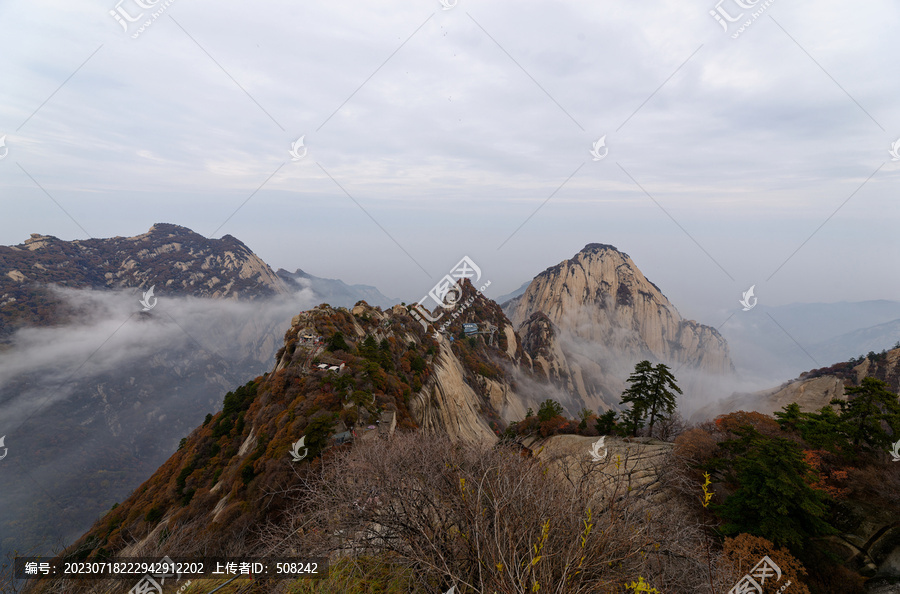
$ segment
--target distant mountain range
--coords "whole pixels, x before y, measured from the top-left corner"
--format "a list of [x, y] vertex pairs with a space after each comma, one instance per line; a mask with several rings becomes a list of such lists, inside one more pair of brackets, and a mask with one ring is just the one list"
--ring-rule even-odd
[[884, 300], [875, 301], [799, 304], [772, 307], [760, 305], [748, 312], [737, 311], [720, 329], [729, 343], [739, 372], [743, 375], [777, 381], [793, 377], [810, 368], [820, 367], [866, 354], [892, 348], [900, 339], [900, 302]]
[[366, 301], [369, 305], [378, 306], [385, 309], [402, 302], [398, 299], [394, 299], [384, 296], [375, 286], [357, 284], [349, 285], [340, 280], [320, 278], [309, 274], [299, 269], [292, 273], [280, 268], [276, 274], [288, 286], [298, 291], [308, 289], [312, 291], [323, 302], [338, 307], [351, 307], [360, 300]]
[[[235, 545], [251, 546], [248, 529], [289, 518], [289, 499], [281, 495], [309, 472], [321, 472], [316, 460], [329, 448], [341, 446], [346, 435], [362, 442], [388, 436], [395, 428], [447, 435], [451, 440], [495, 444], [502, 429], [550, 397], [566, 403], [570, 417], [582, 406], [616, 408], [619, 366], [643, 356], [680, 366], [680, 376], [691, 369], [707, 378], [731, 375], [727, 344], [715, 329], [684, 319], [656, 286], [644, 277], [629, 257], [612, 246], [591, 243], [577, 254], [537, 275], [523, 294], [506, 304], [511, 317], [465, 279], [452, 316], [437, 308], [427, 314], [438, 322], [422, 325], [423, 318], [400, 304], [385, 310], [360, 303], [350, 309], [321, 305], [298, 313], [292, 319], [270, 370], [228, 393], [222, 410], [197, 424], [168, 460], [129, 496], [102, 517], [64, 553], [71, 559], [105, 555], [163, 554], [163, 535], [170, 535], [181, 554], [194, 555]], [[728, 412], [748, 403], [769, 407], [798, 398], [806, 407], [826, 400], [867, 375], [886, 379], [895, 390], [900, 380], [900, 349], [858, 364], [840, 364], [814, 372], [770, 391], [727, 398]], [[879, 517], [873, 531], [879, 538], [894, 520]], [[302, 436], [305, 461], [288, 454]], [[88, 585], [80, 585], [71, 592], [88, 592]]]
[[[520, 420], [550, 397], [563, 403], [572, 417], [583, 408], [617, 409], [625, 369], [644, 356], [715, 376], [732, 372], [726, 343], [713, 328], [683, 319], [659, 289], [645, 278], [629, 256], [608, 245], [590, 244], [571, 258], [543, 271], [511, 305], [512, 318], [465, 279], [452, 312], [441, 308], [425, 313], [437, 322], [423, 325], [423, 316], [399, 304], [387, 309], [361, 304], [348, 309], [323, 304], [295, 315], [268, 374], [256, 377], [227, 397], [223, 410], [197, 426], [167, 462], [135, 492], [109, 513], [69, 550], [80, 556], [98, 553], [130, 554], [152, 535], [178, 528], [184, 546], [195, 547], [203, 530], [205, 547], [221, 548], [242, 538], [239, 532], [262, 515], [278, 517], [283, 498], [270, 499], [264, 510], [258, 502], [304, 467], [294, 466], [287, 452], [302, 434], [311, 459], [331, 443], [331, 436], [354, 429], [360, 439], [371, 439], [392, 427], [447, 435], [451, 440], [494, 444], [508, 423]], [[374, 419], [382, 420], [389, 428], [375, 428]]]
[[376, 288], [363, 285], [349, 285], [339, 280], [323, 279], [308, 274], [299, 269], [294, 274], [281, 269], [276, 273], [244, 244], [229, 234], [217, 239], [208, 239], [183, 226], [158, 222], [146, 233], [132, 237], [64, 241], [52, 236], [35, 234], [17, 246], [0, 246], [0, 341], [19, 327], [49, 325], [70, 318], [70, 313], [49, 287], [86, 288], [97, 290], [146, 290], [153, 286], [157, 296], [189, 296], [201, 298], [250, 300], [307, 291], [312, 299], [338, 306], [350, 307], [362, 298], [374, 305], [388, 307], [400, 301], [385, 297]]

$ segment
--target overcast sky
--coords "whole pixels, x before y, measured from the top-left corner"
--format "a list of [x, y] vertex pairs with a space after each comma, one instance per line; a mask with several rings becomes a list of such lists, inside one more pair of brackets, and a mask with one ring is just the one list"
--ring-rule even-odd
[[[77, 2], [6, 0], [0, 4], [0, 136], [6, 135], [0, 166], [0, 244], [20, 244], [32, 231], [68, 239], [137, 235], [158, 221], [184, 225], [206, 236], [235, 235], [272, 266], [373, 285], [392, 298], [419, 299], [465, 254], [479, 264], [496, 297], [596, 241], [625, 250], [686, 316], [718, 326], [751, 284], [764, 304], [899, 298], [897, 260], [900, 250], [899, 163], [888, 152], [900, 136], [900, 81], [896, 64], [900, 6], [893, 1], [774, 1], [754, 19], [766, 0], [719, 3], [719, 17], [738, 19], [723, 30], [714, 1], [495, 2], [410, 0], [372, 2], [172, 0], [153, 21], [164, 0], [83, 0]], [[294, 161], [288, 151], [302, 135], [304, 158]], [[605, 145], [592, 158], [592, 144], [605, 135]]]

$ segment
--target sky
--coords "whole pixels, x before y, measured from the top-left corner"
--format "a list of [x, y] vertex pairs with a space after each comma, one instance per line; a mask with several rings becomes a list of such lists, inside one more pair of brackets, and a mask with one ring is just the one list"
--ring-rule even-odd
[[626, 253], [686, 316], [714, 326], [738, 310], [742, 293], [753, 285], [760, 304], [898, 299], [900, 142], [896, 161], [889, 152], [900, 137], [900, 80], [897, 76], [895, 31], [900, 30], [900, 6], [890, 0], [857, 3], [830, 1], [570, 2], [439, 0], [388, 0], [380, 2], [146, 0], [6, 1], [0, 4], [0, 138], [0, 245], [20, 244], [33, 232], [68, 240], [138, 235], [157, 222], [179, 223], [207, 237], [236, 236], [272, 266], [377, 286], [386, 296], [418, 300], [465, 255], [477, 262], [495, 298], [593, 243], [610, 243]]

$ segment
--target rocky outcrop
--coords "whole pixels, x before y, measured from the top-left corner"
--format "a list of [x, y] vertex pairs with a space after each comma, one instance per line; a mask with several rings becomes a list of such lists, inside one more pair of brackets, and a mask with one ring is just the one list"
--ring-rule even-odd
[[[893, 582], [900, 574], [900, 522], [892, 510], [858, 500], [844, 502], [847, 511], [846, 515], [850, 530], [823, 538], [826, 542], [825, 547], [848, 566], [853, 567], [866, 577], [888, 578]], [[869, 592], [895, 592], [898, 590], [884, 590], [872, 588]]]
[[477, 442], [492, 443], [496, 442], [497, 438], [484, 419], [479, 409], [481, 398], [466, 382], [464, 369], [452, 351], [447, 341], [441, 341], [439, 355], [435, 358], [433, 380], [428, 382], [420, 393], [410, 402], [410, 411], [419, 426], [427, 432], [447, 434], [451, 439]]
[[533, 438], [524, 442], [537, 458], [556, 462], [561, 473], [577, 481], [586, 473], [590, 472], [598, 466], [603, 470], [599, 473], [590, 473], [597, 489], [609, 489], [614, 485], [623, 485], [629, 491], [643, 492], [650, 500], [662, 500], [669, 496], [662, 489], [661, 475], [665, 472], [675, 444], [647, 438], [627, 439], [607, 436], [603, 439], [603, 447], [599, 449], [601, 460], [595, 461], [591, 453], [592, 447], [600, 438], [575, 435], [556, 435], [545, 439]]
[[655, 284], [647, 280], [628, 255], [609, 245], [589, 244], [574, 257], [546, 270], [535, 278], [524, 293], [510, 304], [511, 318], [517, 328], [537, 312], [542, 312], [564, 332], [579, 340], [604, 345], [607, 349], [626, 356], [647, 357], [678, 366], [683, 364], [710, 373], [724, 374], [734, 371], [726, 341], [714, 328], [683, 318]]

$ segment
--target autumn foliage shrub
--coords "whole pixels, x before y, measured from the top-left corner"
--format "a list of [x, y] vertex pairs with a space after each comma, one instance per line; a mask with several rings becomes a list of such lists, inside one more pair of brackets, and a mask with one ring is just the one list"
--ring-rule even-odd
[[783, 436], [780, 426], [775, 419], [768, 415], [753, 411], [749, 412], [745, 411], [738, 411], [732, 413], [721, 415], [715, 419], [715, 426], [720, 431], [734, 434], [743, 427], [750, 426], [764, 436], [770, 437]]
[[694, 464], [701, 465], [705, 463], [714, 457], [718, 450], [718, 444], [715, 438], [708, 432], [698, 428], [694, 428], [686, 431], [677, 437], [675, 441], [675, 454], [681, 458]]
[[740, 574], [747, 574], [764, 556], [768, 556], [778, 567], [782, 573], [781, 578], [777, 580], [773, 577], [765, 580], [763, 594], [773, 594], [790, 581], [787, 591], [793, 594], [811, 594], [804, 581], [808, 573], [802, 563], [798, 560], [785, 548], [776, 548], [772, 542], [766, 539], [748, 534], [741, 534], [733, 538], [726, 538], [723, 547], [724, 556], [726, 561], [738, 569]]

